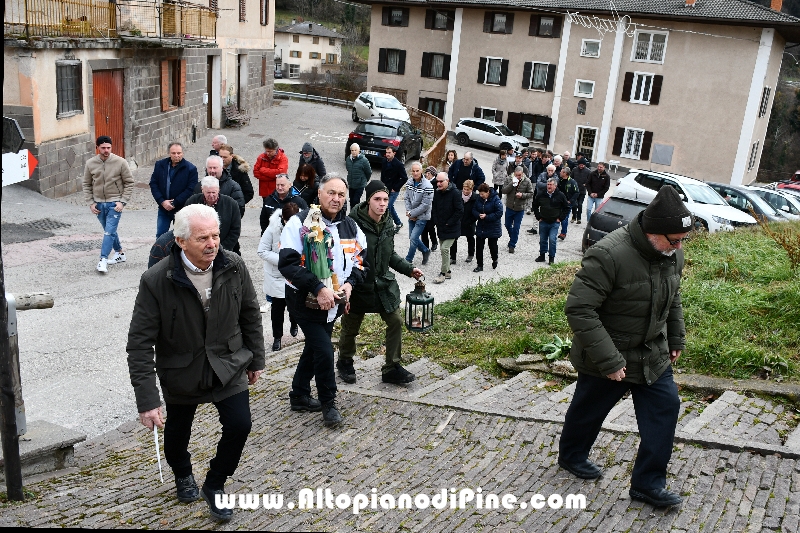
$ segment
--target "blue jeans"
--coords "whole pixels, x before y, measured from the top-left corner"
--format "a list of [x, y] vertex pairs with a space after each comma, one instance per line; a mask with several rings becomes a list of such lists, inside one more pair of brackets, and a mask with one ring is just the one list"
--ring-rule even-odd
[[408, 219], [408, 225], [409, 231], [410, 247], [405, 259], [409, 262], [413, 261], [416, 250], [419, 249], [421, 252], [426, 253], [430, 251], [421, 241], [420, 237], [425, 229], [428, 221], [426, 220], [414, 220]]
[[548, 254], [548, 244], [549, 246], [549, 255], [551, 258], [555, 256], [556, 252], [556, 248], [557, 238], [560, 226], [560, 222], [552, 222], [552, 223], [541, 221], [539, 223], [540, 247], [540, 255]]
[[96, 203], [96, 207], [99, 211], [97, 217], [104, 230], [104, 236], [101, 249], [101, 258], [108, 258], [112, 248], [118, 252], [122, 251], [122, 247], [117, 232], [117, 228], [121, 217], [121, 213], [115, 211], [116, 202], [103, 202]]
[[593, 211], [601, 204], [604, 199], [603, 197], [592, 198], [591, 196], [587, 196], [587, 221], [589, 220]]
[[397, 213], [394, 206], [396, 200], [399, 195], [399, 191], [397, 192], [389, 192], [389, 211], [395, 225], [400, 226], [402, 222]]
[[[566, 235], [570, 218], [570, 215], [568, 215], [561, 221], [560, 228], [560, 233]], [[572, 205], [570, 205], [570, 212], [572, 212]]]
[[156, 238], [158, 238], [163, 234], [170, 230], [170, 225], [174, 220], [176, 210], [166, 211], [163, 207], [159, 207], [157, 214], [157, 225]]
[[505, 227], [509, 235], [509, 248], [515, 248], [517, 243], [522, 222], [524, 215], [524, 210], [517, 211], [506, 208], [505, 213]]

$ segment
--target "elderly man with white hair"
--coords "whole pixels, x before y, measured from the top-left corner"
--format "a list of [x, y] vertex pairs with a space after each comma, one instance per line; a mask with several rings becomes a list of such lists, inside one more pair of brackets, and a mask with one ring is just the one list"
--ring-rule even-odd
[[222, 135], [217, 135], [213, 137], [211, 144], [212, 148], [210, 151], [210, 156], [219, 156], [219, 150], [221, 146], [228, 143], [226, 136]]
[[349, 191], [349, 200], [351, 207], [359, 203], [364, 190], [371, 178], [372, 168], [367, 158], [361, 153], [360, 146], [356, 143], [350, 144], [350, 155], [345, 157], [345, 164], [347, 172], [347, 179]]
[[[245, 205], [245, 200], [243, 192], [239, 184], [234, 181], [228, 173], [224, 171], [224, 163], [221, 157], [212, 155], [207, 158], [205, 167], [207, 176], [215, 177], [219, 180], [220, 194], [233, 198], [239, 206], [241, 217], [244, 213]], [[201, 182], [194, 189], [195, 194], [201, 193]]]
[[[164, 455], [175, 476], [177, 500], [187, 503], [203, 498], [207, 502], [211, 516], [220, 522], [232, 519], [233, 510], [218, 507], [216, 498], [224, 494], [226, 480], [235, 473], [251, 428], [251, 417], [248, 386], [256, 383], [265, 366], [265, 348], [257, 295], [245, 262], [235, 254], [220, 248], [220, 226], [217, 213], [206, 205], [188, 205], [176, 214], [174, 227], [175, 243], [168, 256], [143, 274], [134, 307], [127, 341], [128, 365], [140, 421], [149, 431], [156, 427], [163, 428]], [[198, 405], [214, 403], [223, 431], [211, 461], [201, 490], [195, 482], [189, 446], [194, 418]], [[157, 378], [163, 395], [168, 417], [164, 420]]]
[[220, 222], [220, 240], [223, 248], [234, 252], [240, 255], [238, 241], [241, 231], [241, 217], [238, 204], [231, 197], [221, 194], [219, 180], [212, 176], [206, 176], [200, 182], [202, 193], [193, 195], [187, 200], [186, 205], [201, 204], [211, 207], [217, 212]]

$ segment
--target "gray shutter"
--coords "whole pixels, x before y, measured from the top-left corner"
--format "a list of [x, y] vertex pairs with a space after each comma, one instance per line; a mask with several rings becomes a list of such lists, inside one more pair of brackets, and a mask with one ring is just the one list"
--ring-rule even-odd
[[487, 57], [481, 57], [479, 63], [478, 83], [481, 84], [485, 83], [485, 74], [487, 61]]
[[509, 60], [508, 59], [501, 60], [501, 66], [500, 79], [499, 86], [506, 86], [509, 66]]
[[430, 66], [431, 58], [432, 54], [427, 52], [423, 52], [422, 59], [421, 73], [421, 77], [430, 77]]
[[653, 132], [649, 131], [645, 131], [640, 152], [640, 160], [649, 160], [653, 137]]
[[545, 89], [546, 92], [554, 92], [554, 87], [556, 68], [556, 64], [549, 64]]
[[530, 85], [532, 69], [533, 62], [525, 62], [524, 65], [522, 81], [522, 89], [530, 89]]
[[387, 49], [383, 48], [380, 48], [379, 51], [378, 72], [386, 72], [387, 53]]
[[400, 50], [399, 53], [398, 70], [398, 74], [404, 74], [406, 58], [406, 51], [404, 50]]
[[622, 89], [622, 93], [621, 100], [624, 101], [629, 102], [633, 84], [634, 76], [634, 72], [626, 72], [625, 75]]
[[663, 80], [663, 76], [659, 75], [655, 75], [653, 79], [653, 83], [651, 91], [650, 100], [650, 105], [658, 105], [659, 103]]
[[514, 13], [507, 13], [506, 16], [505, 33], [508, 34], [512, 34], [513, 29]]
[[612, 155], [621, 155], [622, 146], [624, 139], [625, 129], [621, 127], [617, 127], [616, 129], [614, 141], [612, 148]]

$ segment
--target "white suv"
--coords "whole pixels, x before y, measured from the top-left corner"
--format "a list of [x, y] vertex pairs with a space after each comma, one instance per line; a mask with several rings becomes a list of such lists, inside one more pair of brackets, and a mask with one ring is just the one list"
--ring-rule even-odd
[[614, 196], [649, 202], [654, 198], [661, 187], [667, 185], [674, 187], [682, 197], [688, 209], [696, 218], [696, 224], [712, 232], [723, 230], [731, 230], [735, 227], [753, 225], [757, 223], [754, 218], [729, 205], [718, 193], [707, 184], [698, 180], [676, 174], [643, 170], [631, 169], [629, 173], [618, 181]]
[[458, 144], [462, 146], [466, 146], [471, 143], [479, 144], [494, 148], [507, 150], [512, 148], [516, 151], [529, 146], [529, 140], [523, 136], [517, 135], [502, 123], [478, 118], [461, 118], [455, 129], [455, 134]]

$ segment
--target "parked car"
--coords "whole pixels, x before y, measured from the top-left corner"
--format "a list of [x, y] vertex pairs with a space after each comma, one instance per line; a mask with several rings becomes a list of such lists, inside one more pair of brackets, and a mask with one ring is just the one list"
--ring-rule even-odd
[[456, 126], [455, 131], [456, 139], [459, 145], [464, 146], [471, 144], [478, 144], [497, 149], [502, 149], [507, 150], [512, 148], [516, 151], [529, 146], [529, 141], [525, 136], [517, 135], [506, 126], [500, 122], [477, 118], [461, 118]]
[[277, 79], [282, 79], [283, 77], [282, 71], [278, 69], [275, 69], [274, 72], [274, 78]]
[[369, 119], [375, 117], [382, 117], [409, 122], [411, 117], [405, 107], [393, 96], [389, 94], [374, 92], [363, 92], [354, 100], [352, 111], [352, 119], [355, 123], [363, 119]]
[[711, 232], [734, 229], [735, 227], [752, 225], [756, 223], [753, 217], [732, 207], [713, 189], [707, 184], [698, 180], [676, 174], [635, 169], [631, 169], [626, 176], [617, 181], [615, 196], [636, 200], [644, 201], [650, 203], [662, 186], [667, 185], [674, 187], [682, 197], [688, 209], [695, 216], [697, 228], [704, 228]]
[[788, 182], [778, 182], [776, 188], [778, 189], [797, 192], [800, 192], [800, 183]]
[[345, 158], [350, 154], [350, 146], [357, 142], [361, 149], [361, 153], [371, 162], [379, 162], [384, 156], [386, 147], [392, 145], [396, 150], [396, 156], [403, 164], [408, 159], [418, 158], [421, 154], [423, 147], [423, 140], [421, 131], [415, 128], [405, 121], [390, 119], [361, 121], [348, 136], [345, 152]]
[[783, 222], [787, 220], [779, 211], [768, 203], [760, 196], [756, 194], [749, 188], [742, 186], [709, 182], [708, 185], [710, 186], [726, 200], [728, 204], [745, 213], [750, 213], [751, 208], [755, 212], [756, 216], [763, 220], [770, 222]]
[[787, 218], [791, 220], [800, 220], [800, 197], [791, 194], [778, 189], [774, 190], [756, 186], [748, 187], [756, 194], [760, 196], [773, 207], [778, 210]]
[[611, 232], [626, 225], [643, 210], [647, 207], [648, 203], [640, 200], [634, 200], [613, 196], [606, 198], [592, 214], [587, 223], [582, 240], [582, 248], [583, 252]]

